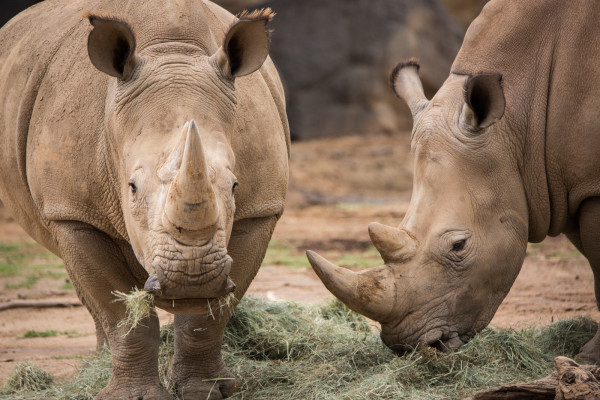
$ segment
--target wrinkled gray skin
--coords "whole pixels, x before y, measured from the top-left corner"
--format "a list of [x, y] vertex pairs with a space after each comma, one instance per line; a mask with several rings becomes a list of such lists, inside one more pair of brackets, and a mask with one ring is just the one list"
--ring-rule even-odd
[[[351, 308], [382, 323], [381, 338], [390, 348], [398, 349], [423, 343], [452, 348], [460, 346], [488, 324], [520, 271], [528, 241], [539, 242], [546, 236], [565, 233], [589, 261], [594, 273], [596, 298], [600, 305], [600, 105], [600, 23], [600, 9], [594, 1], [582, 0], [566, 3], [557, 0], [537, 1], [494, 0], [488, 4], [470, 27], [447, 80], [430, 102], [425, 96], [418, 75], [418, 64], [413, 61], [400, 64], [391, 76], [395, 93], [407, 102], [413, 114], [412, 150], [414, 155], [413, 195], [405, 218], [397, 228], [374, 223], [369, 226], [370, 237], [386, 262], [383, 266], [359, 273], [335, 266], [313, 252], [308, 253], [311, 263], [327, 287]], [[579, 359], [600, 362], [600, 332], [580, 350]]]
[[[0, 199], [32, 237], [62, 258], [78, 294], [95, 320], [99, 346], [107, 343], [112, 350], [113, 372], [107, 387], [97, 395], [97, 399], [171, 399], [158, 377], [159, 321], [154, 314], [125, 336], [130, 327], [117, 325], [125, 316], [124, 304], [116, 301], [111, 291], [129, 292], [134, 286], [155, 292], [155, 304], [175, 314], [175, 352], [169, 373], [169, 381], [183, 399], [219, 399], [232, 393], [238, 384], [224, 364], [220, 352], [224, 328], [233, 310], [218, 308], [217, 298], [232, 291], [239, 300], [258, 270], [275, 224], [283, 211], [288, 175], [289, 134], [281, 84], [268, 54], [269, 37], [265, 26], [272, 16], [269, 10], [236, 18], [213, 3], [194, 0], [129, 2], [119, 0], [95, 1], [48, 0], [21, 13], [0, 30]], [[213, 316], [207, 315], [210, 302]]]

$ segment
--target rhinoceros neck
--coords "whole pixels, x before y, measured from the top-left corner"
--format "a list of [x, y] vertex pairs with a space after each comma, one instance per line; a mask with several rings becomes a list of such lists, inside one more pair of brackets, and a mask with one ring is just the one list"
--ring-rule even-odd
[[116, 165], [109, 150], [105, 134], [102, 131], [102, 140], [99, 142], [97, 152], [96, 167], [105, 184], [105, 194], [101, 204], [97, 205], [107, 213], [111, 229], [119, 239], [128, 240], [128, 236], [122, 210], [122, 205], [119, 188], [121, 184], [118, 179]]
[[[529, 241], [541, 241], [548, 234], [555, 235], [565, 230], [569, 220], [568, 193], [564, 186], [560, 163], [555, 162], [556, 144], [556, 127], [554, 121], [557, 117], [561, 118], [559, 110], [569, 112], [567, 108], [556, 107], [560, 103], [561, 92], [569, 89], [568, 82], [558, 75], [571, 68], [558, 55], [565, 46], [562, 32], [566, 30], [577, 31], [577, 21], [587, 19], [579, 15], [576, 19], [566, 14], [573, 12], [577, 14], [593, 7], [584, 7], [580, 4], [581, 11], [576, 11], [578, 5], [565, 7], [566, 3], [555, 0], [523, 2], [501, 0], [488, 3], [480, 15], [468, 29], [463, 45], [452, 67], [452, 73], [469, 74], [489, 72], [502, 74], [502, 81], [506, 102], [506, 109], [502, 122], [504, 130], [512, 143], [527, 198], [529, 213]], [[578, 67], [586, 62], [579, 57]], [[562, 79], [563, 85], [556, 85]], [[582, 0], [574, 3], [586, 2]]]

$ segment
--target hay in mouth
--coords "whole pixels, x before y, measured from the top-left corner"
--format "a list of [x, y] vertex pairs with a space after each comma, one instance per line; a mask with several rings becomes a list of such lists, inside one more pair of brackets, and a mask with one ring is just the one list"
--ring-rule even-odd
[[142, 320], [150, 317], [152, 313], [156, 313], [154, 306], [154, 294], [148, 292], [134, 287], [133, 289], [129, 294], [118, 291], [113, 291], [111, 292], [116, 298], [114, 302], [120, 301], [125, 303], [126, 311], [126, 315], [124, 319], [120, 321], [117, 326], [120, 328], [125, 327], [129, 327], [128, 331], [123, 335], [126, 336], [137, 327], [141, 325]]

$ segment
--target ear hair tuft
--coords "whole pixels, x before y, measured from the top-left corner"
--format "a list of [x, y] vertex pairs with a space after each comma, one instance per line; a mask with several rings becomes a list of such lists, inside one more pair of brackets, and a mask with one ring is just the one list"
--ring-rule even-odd
[[[224, 46], [226, 41], [228, 32], [237, 24], [241, 21], [256, 21], [265, 20], [265, 26], [271, 21], [276, 14], [270, 7], [266, 7], [268, 8], [259, 9], [251, 11], [245, 10], [242, 11], [236, 15], [236, 19], [226, 28], [222, 35], [222, 40]], [[265, 29], [269, 43], [270, 44], [271, 39], [271, 35], [273, 30], [266, 28]]]
[[392, 71], [389, 76], [390, 76], [389, 83], [391, 88], [398, 98], [399, 97], [395, 90], [395, 86], [397, 77], [400, 70], [406, 67], [416, 67], [418, 73], [420, 66], [418, 58], [411, 57], [409, 60], [401, 62], [396, 65]]
[[251, 11], [244, 10], [235, 16], [240, 20], [249, 20], [247, 21], [256, 20], [267, 20], [267, 22], [270, 22], [276, 14], [272, 10], [269, 6], [266, 8], [259, 9]]
[[118, 22], [125, 24], [131, 31], [134, 35], [138, 35], [136, 31], [135, 26], [128, 21], [116, 15], [107, 13], [97, 12], [93, 12], [86, 10], [82, 13], [82, 17], [88, 19], [91, 25], [95, 26], [94, 22], [98, 19], [107, 20]]

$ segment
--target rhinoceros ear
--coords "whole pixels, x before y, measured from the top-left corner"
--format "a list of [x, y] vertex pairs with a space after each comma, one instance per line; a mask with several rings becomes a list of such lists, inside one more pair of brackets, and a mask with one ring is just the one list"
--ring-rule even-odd
[[404, 100], [410, 108], [414, 122], [416, 120], [429, 103], [424, 93], [423, 87], [418, 73], [420, 66], [416, 59], [411, 58], [408, 61], [399, 63], [394, 69], [390, 76], [390, 85], [396, 96]]
[[225, 76], [232, 79], [250, 74], [261, 67], [268, 55], [270, 43], [270, 32], [266, 26], [268, 22], [272, 20], [275, 15], [270, 8], [266, 8], [250, 12], [245, 11], [238, 15], [236, 20], [229, 28], [227, 32], [222, 46], [214, 56], [218, 66]]
[[469, 77], [465, 84], [464, 91], [465, 103], [462, 110], [461, 117], [461, 122], [471, 129], [475, 131], [489, 127], [497, 121], [503, 116], [505, 108], [505, 100], [502, 85], [502, 76], [499, 74], [477, 74]]
[[112, 76], [125, 80], [133, 69], [134, 56], [136, 44], [136, 40], [133, 29], [128, 23], [115, 17], [93, 14], [87, 12], [83, 15], [88, 18], [93, 27], [88, 37], [88, 54], [93, 65], [100, 71]]

